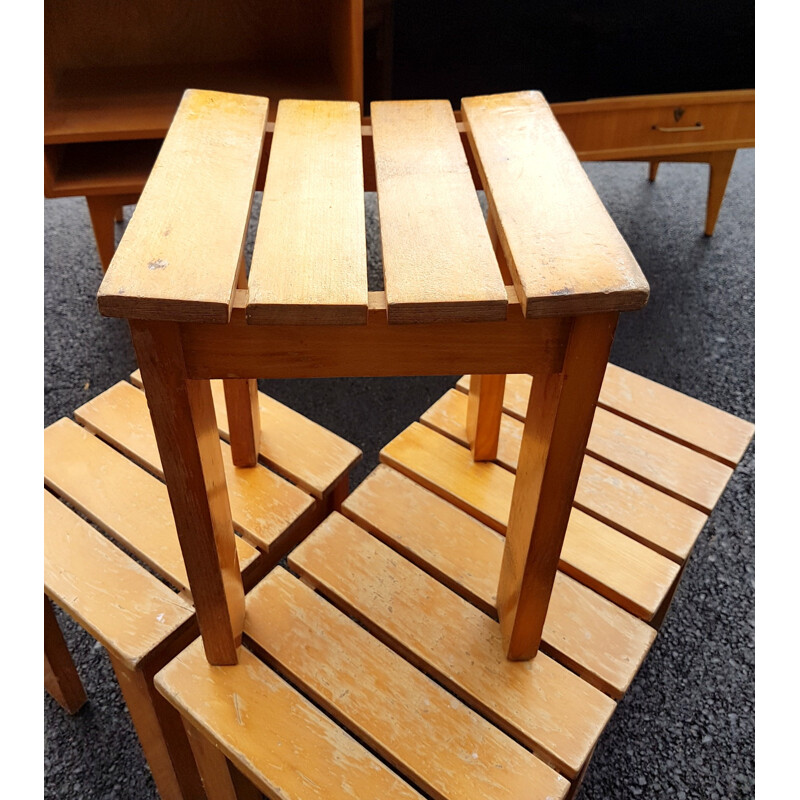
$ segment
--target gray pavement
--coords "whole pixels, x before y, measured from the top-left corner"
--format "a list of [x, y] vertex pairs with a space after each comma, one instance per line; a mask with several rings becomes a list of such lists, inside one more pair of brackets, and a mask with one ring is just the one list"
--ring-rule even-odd
[[[697, 543], [670, 612], [648, 658], [599, 743], [580, 796], [586, 800], [626, 798], [751, 798], [754, 792], [754, 447], [752, 443]], [[648, 184], [644, 164], [586, 164], [587, 172], [651, 283], [651, 300], [645, 309], [621, 318], [611, 361], [753, 422], [754, 412], [754, 151], [738, 153], [715, 234], [711, 239], [702, 236], [708, 168], [699, 165], [663, 164], [655, 184]], [[94, 301], [101, 274], [83, 198], [44, 201], [45, 426], [65, 415], [135, 370], [135, 361], [125, 322], [100, 318]], [[59, 611], [59, 617], [89, 695], [89, 702], [76, 717], [69, 717], [45, 694], [45, 798], [147, 800], [157, 796], [103, 648]], [[455, 382], [456, 375], [431, 378], [266, 381], [261, 388], [362, 448], [365, 456], [352, 477], [354, 487], [376, 466], [378, 451]], [[380, 256], [373, 222], [369, 227], [371, 289], [380, 283]]]

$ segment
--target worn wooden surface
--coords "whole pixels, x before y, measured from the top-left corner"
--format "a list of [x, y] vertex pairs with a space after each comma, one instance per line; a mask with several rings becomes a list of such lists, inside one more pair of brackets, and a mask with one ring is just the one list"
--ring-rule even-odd
[[598, 403], [605, 408], [734, 468], [741, 459], [754, 433], [753, 424], [682, 393], [609, 363]]
[[324, 800], [336, 796], [360, 800], [365, 797], [416, 798], [416, 793], [275, 673], [245, 649], [241, 651], [239, 665], [222, 668], [209, 666], [199, 640], [189, 647], [156, 676], [156, 684], [159, 690], [185, 714], [196, 727], [213, 739], [227, 756], [268, 795], [300, 800]]
[[365, 324], [367, 315], [367, 278], [365, 220], [361, 147], [361, 114], [357, 103], [282, 100], [278, 109], [250, 274], [250, 295], [247, 313], [249, 322], [257, 324]]
[[616, 706], [610, 699], [546, 656], [538, 657], [531, 667], [506, 660], [499, 629], [495, 622], [343, 516], [333, 514], [290, 555], [289, 566], [360, 623], [497, 725], [571, 778], [576, 776]]
[[[577, 509], [573, 509], [570, 515], [563, 546], [560, 550], [559, 567], [567, 573], [580, 578], [594, 589], [645, 619], [652, 618], [669, 590], [678, 568], [673, 561]], [[381, 460], [466, 511], [498, 532], [505, 533], [510, 513], [514, 483], [514, 475], [495, 463], [475, 463], [466, 448], [417, 423], [413, 424], [381, 450]]]
[[159, 644], [187, 623], [192, 617], [192, 608], [185, 600], [165, 586], [127, 555], [49, 493], [45, 492], [44, 562], [45, 570], [44, 580], [46, 592], [72, 615], [84, 628], [132, 669]]
[[[79, 426], [65, 418], [44, 429], [44, 484], [66, 500], [177, 588], [189, 588], [166, 486]], [[237, 544], [243, 569], [258, 556], [256, 551], [237, 536]]]
[[[238, 468], [234, 466], [230, 447], [224, 443], [220, 444], [234, 527], [248, 542], [265, 553], [280, 547], [283, 537], [290, 536], [294, 527], [303, 524], [314, 503], [310, 496], [261, 465], [250, 468]], [[163, 472], [144, 393], [127, 382], [119, 382], [75, 411], [75, 417], [85, 427], [111, 444], [141, 466], [163, 479]]]
[[322, 707], [360, 737], [405, 776], [414, 780], [421, 789], [436, 798], [488, 796], [497, 797], [563, 797], [569, 785], [565, 779], [409, 664], [281, 568], [276, 568], [249, 594], [246, 631], [270, 661], [276, 663]]
[[463, 118], [486, 193], [490, 211], [526, 317], [554, 314], [633, 310], [645, 305], [650, 290], [641, 270], [596, 193], [540, 92], [520, 92], [462, 99]]
[[[343, 513], [490, 616], [496, 617], [496, 594], [503, 548], [503, 538], [468, 514], [393, 469], [380, 465], [346, 500], [342, 508]], [[655, 637], [655, 631], [643, 622], [562, 573], [557, 573], [543, 635], [542, 651], [556, 655], [560, 661], [613, 697], [622, 696]]]
[[451, 107], [447, 100], [374, 102], [371, 107], [384, 278], [390, 323], [496, 320], [505, 320], [507, 300], [504, 287], [471, 178]]
[[97, 301], [103, 315], [145, 319], [161, 319], [224, 322], [228, 321], [240, 256], [243, 250], [266, 121], [268, 100], [262, 98], [205, 91], [187, 90], [130, 222], [100, 288]]
[[[327, 429], [265, 394], [259, 392], [259, 404], [262, 435], [259, 448], [259, 455], [271, 469], [294, 483], [304, 491], [319, 499], [327, 495], [331, 488], [361, 457], [361, 450]], [[229, 431], [222, 384], [221, 380], [215, 380], [211, 383], [218, 426], [224, 439], [229, 436]], [[141, 387], [141, 377], [137, 370], [131, 377], [133, 384]]]
[[[584, 459], [574, 501], [575, 506], [677, 562], [685, 560], [707, 520], [707, 515], [683, 502], [587, 454]], [[467, 436], [465, 422], [467, 411], [467, 396], [462, 392], [451, 390], [444, 395], [422, 415], [420, 421], [460, 443], [467, 445]], [[505, 413], [501, 419], [497, 463], [512, 471], [516, 471], [523, 426], [521, 421]]]

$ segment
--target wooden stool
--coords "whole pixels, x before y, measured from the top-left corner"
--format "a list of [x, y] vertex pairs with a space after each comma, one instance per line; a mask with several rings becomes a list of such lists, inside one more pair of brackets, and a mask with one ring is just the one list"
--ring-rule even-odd
[[[371, 128], [363, 128], [356, 103], [281, 101], [269, 141], [266, 182], [252, 264], [245, 279], [241, 256], [267, 120], [266, 99], [191, 90], [185, 95], [144, 192], [98, 294], [101, 313], [129, 319], [202, 637], [156, 675], [156, 687], [182, 715], [208, 797], [246, 796], [240, 773], [268, 796], [303, 797], [565, 797], [575, 792], [600, 734], [656, 635], [649, 624], [668, 600], [681, 566], [590, 515], [576, 538], [573, 506], [618, 315], [646, 303], [648, 286], [539, 93], [524, 93], [464, 99], [462, 132], [445, 100], [373, 103]], [[415, 425], [383, 450], [383, 461], [415, 462], [415, 482], [382, 465], [341, 508], [329, 516], [289, 557], [289, 570], [277, 566], [245, 596], [209, 381], [222, 377], [244, 394], [254, 378], [451, 374], [474, 373], [462, 420], [471, 451], [426, 427]], [[504, 410], [505, 374], [533, 374], [514, 473], [495, 462], [509, 447]], [[646, 574], [635, 592], [568, 552], [598, 543], [622, 549], [626, 568], [647, 549]], [[385, 292], [367, 291], [363, 191], [378, 191]], [[240, 402], [230, 443], [243, 452], [252, 449], [252, 406]], [[450, 561], [412, 557], [412, 531], [451, 549]], [[488, 224], [481, 213], [474, 188], [485, 188], [489, 206]], [[590, 575], [605, 597], [569, 575]], [[442, 485], [447, 500], [428, 490]]]
[[[197, 637], [198, 631], [187, 578], [170, 509], [159, 454], [139, 376], [135, 372], [132, 383], [120, 382], [75, 411], [78, 424], [63, 418], [45, 430], [45, 544], [45, 686], [67, 711], [74, 713], [86, 699], [49, 602], [48, 596], [103, 645], [108, 653], [158, 790], [163, 798], [202, 797], [203, 789], [178, 713], [154, 690], [153, 675]], [[361, 455], [357, 448], [264, 394], [257, 396], [261, 421], [276, 433], [258, 444], [260, 460], [267, 464], [244, 469], [234, 466], [231, 447], [223, 442], [221, 448], [231, 503], [243, 583], [249, 589], [329, 513], [336, 508], [347, 493], [350, 468]], [[222, 381], [213, 386], [220, 434], [230, 439]], [[53, 495], [70, 504], [114, 541], [105, 537]]]

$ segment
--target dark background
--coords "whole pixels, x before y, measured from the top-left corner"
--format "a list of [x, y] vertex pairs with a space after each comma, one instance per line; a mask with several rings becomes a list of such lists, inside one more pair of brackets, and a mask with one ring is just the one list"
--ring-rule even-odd
[[755, 87], [754, 3], [735, 0], [727, 3], [692, 0], [674, 0], [656, 3], [648, 0], [576, 0], [509, 2], [394, 0], [393, 96], [399, 99], [448, 97], [457, 109], [462, 96], [537, 88], [552, 102], [622, 95], [742, 89]]

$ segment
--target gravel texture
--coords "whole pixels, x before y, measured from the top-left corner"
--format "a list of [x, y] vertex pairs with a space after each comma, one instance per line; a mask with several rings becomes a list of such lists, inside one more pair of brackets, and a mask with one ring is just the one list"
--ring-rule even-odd
[[[642, 668], [599, 743], [580, 795], [585, 800], [628, 798], [748, 798], [754, 796], [754, 448], [752, 443], [698, 541], [664, 626]], [[754, 410], [754, 151], [738, 153], [714, 237], [702, 236], [708, 169], [699, 165], [663, 164], [654, 185], [646, 181], [646, 164], [586, 164], [587, 172], [651, 283], [651, 299], [646, 309], [622, 317], [612, 354], [614, 362], [753, 422]], [[45, 285], [44, 424], [48, 425], [126, 376], [136, 367], [125, 322], [100, 318], [94, 301], [101, 274], [83, 198], [44, 201]], [[157, 795], [104, 650], [59, 610], [58, 615], [89, 696], [89, 704], [70, 718], [45, 693], [45, 798], [149, 800]], [[354, 487], [376, 466], [379, 448], [414, 420], [455, 381], [455, 376], [428, 378], [263, 381], [261, 388], [362, 448], [365, 457], [352, 476]], [[373, 218], [368, 226], [371, 289], [380, 287], [380, 259]]]

